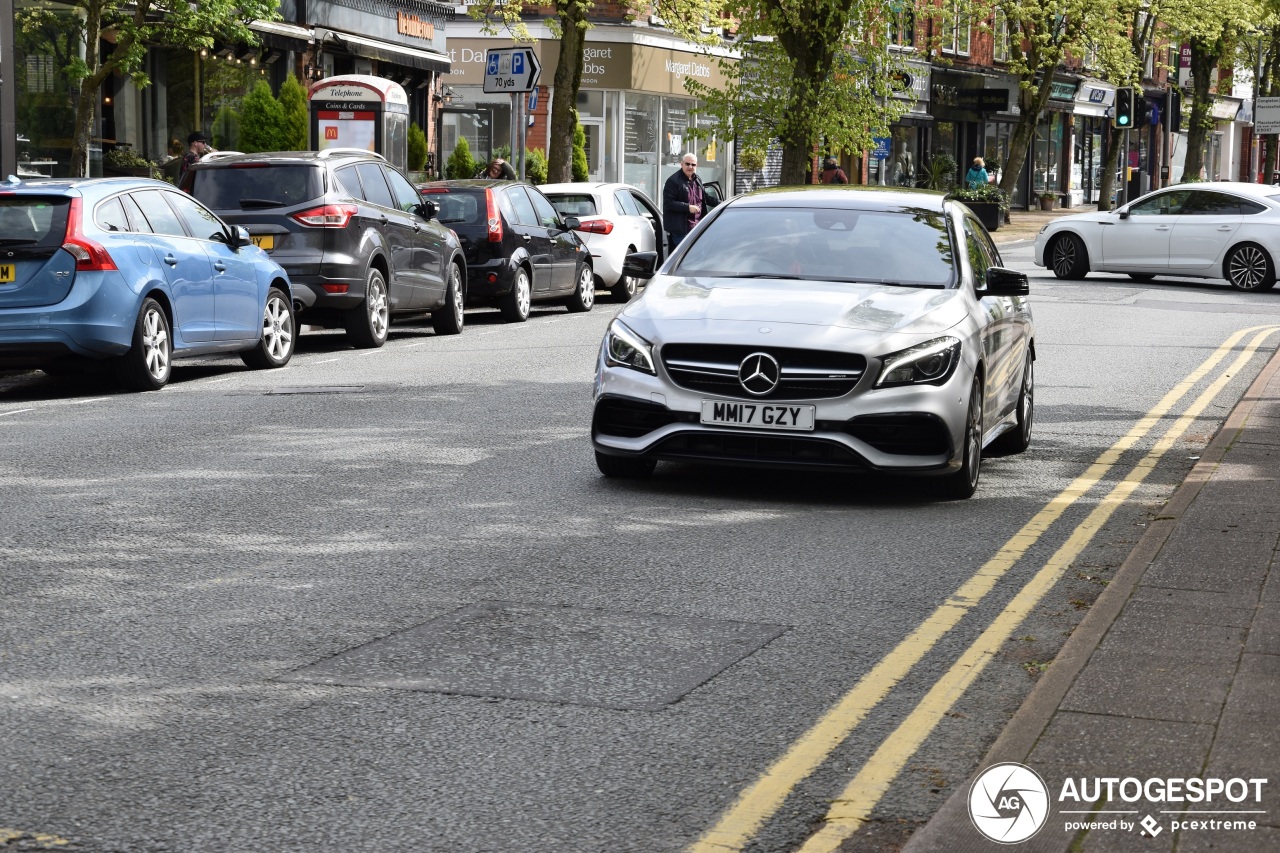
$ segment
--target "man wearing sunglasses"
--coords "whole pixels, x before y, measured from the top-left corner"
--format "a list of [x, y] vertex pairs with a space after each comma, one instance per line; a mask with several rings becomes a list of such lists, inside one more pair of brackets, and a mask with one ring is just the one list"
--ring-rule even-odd
[[663, 190], [663, 209], [664, 227], [668, 236], [668, 250], [673, 251], [684, 238], [716, 202], [704, 192], [704, 187], [696, 172], [698, 162], [696, 154], [688, 153], [682, 157], [680, 170], [668, 177]]

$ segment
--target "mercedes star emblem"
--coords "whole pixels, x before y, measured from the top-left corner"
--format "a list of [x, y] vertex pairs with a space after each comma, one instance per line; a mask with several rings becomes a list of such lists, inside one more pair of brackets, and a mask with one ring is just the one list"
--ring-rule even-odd
[[750, 394], [754, 396], [766, 396], [776, 388], [780, 378], [780, 369], [777, 361], [767, 353], [752, 353], [742, 360], [738, 372], [738, 379], [743, 388]]

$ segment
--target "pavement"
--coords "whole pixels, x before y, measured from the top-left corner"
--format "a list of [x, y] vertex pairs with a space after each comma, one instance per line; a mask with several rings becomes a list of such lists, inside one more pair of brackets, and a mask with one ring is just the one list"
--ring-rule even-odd
[[1043, 226], [1054, 219], [1068, 215], [1097, 211], [1096, 204], [1065, 209], [1059, 208], [1049, 211], [1034, 210], [1026, 211], [1015, 210], [1010, 212], [1010, 222], [1002, 224], [991, 236], [994, 242], [999, 245], [1019, 242], [1023, 240], [1033, 240]]
[[[1132, 850], [1185, 853], [1204, 851], [1280, 851], [1280, 571], [1275, 571], [1280, 535], [1280, 358], [1277, 352], [1239, 402], [1186, 479], [1170, 499], [982, 761], [977, 772], [903, 848], [904, 853], [952, 853], [1009, 848], [979, 834], [979, 823], [998, 832], [1042, 820], [1038, 833], [1012, 848], [1029, 853], [1089, 853]], [[987, 772], [1002, 761], [1023, 764], [1041, 776], [1048, 796], [1037, 799], [1034, 785], [1009, 778], [1010, 768]], [[1087, 796], [1109, 783], [1112, 796], [1093, 803], [1065, 798], [1069, 781]], [[1224, 782], [1210, 800], [1198, 802], [1190, 784], [1163, 781], [1203, 779], [1205, 790]], [[970, 819], [971, 794], [978, 812], [996, 798], [1002, 819]], [[1031, 791], [1020, 804], [1015, 789]]]

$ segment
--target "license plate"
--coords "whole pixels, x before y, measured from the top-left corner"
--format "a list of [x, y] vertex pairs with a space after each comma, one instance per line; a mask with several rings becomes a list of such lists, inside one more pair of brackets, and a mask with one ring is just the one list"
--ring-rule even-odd
[[810, 431], [814, 429], [815, 407], [811, 405], [791, 405], [736, 402], [702, 401], [701, 423], [709, 425], [722, 425], [777, 430]]
[[254, 245], [266, 251], [274, 250], [275, 239], [273, 235], [252, 235], [251, 239]]
[[11, 264], [0, 264], [0, 284], [9, 283], [13, 283], [15, 280], [15, 265]]

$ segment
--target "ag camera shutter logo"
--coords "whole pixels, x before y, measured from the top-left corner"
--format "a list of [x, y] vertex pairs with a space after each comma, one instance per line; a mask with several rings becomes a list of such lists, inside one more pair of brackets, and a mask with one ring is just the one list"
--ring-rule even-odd
[[994, 765], [981, 773], [972, 785], [968, 802], [969, 815], [974, 826], [985, 837], [1000, 844], [1017, 844], [1034, 836], [1046, 823], [1049, 810], [1049, 793], [1044, 780], [1032, 769], [1020, 764], [1010, 762]]

